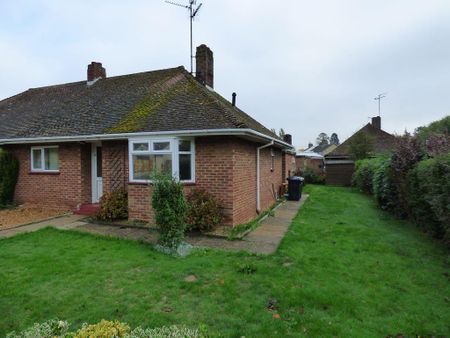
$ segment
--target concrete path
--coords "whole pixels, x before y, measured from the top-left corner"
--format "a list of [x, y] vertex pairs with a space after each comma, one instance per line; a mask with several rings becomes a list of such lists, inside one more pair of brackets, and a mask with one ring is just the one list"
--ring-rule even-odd
[[[258, 228], [251, 232], [241, 240], [230, 241], [224, 238], [214, 237], [210, 237], [202, 235], [190, 235], [186, 237], [186, 241], [192, 245], [198, 247], [205, 247], [236, 251], [247, 251], [259, 254], [269, 254], [274, 253], [277, 249], [299, 209], [304, 203], [309, 196], [304, 193], [300, 201], [286, 201], [276, 209], [273, 216], [269, 216], [261, 222]], [[86, 216], [74, 215], [69, 215], [53, 219], [16, 228], [0, 231], [0, 238], [10, 237], [20, 233], [36, 231], [45, 227], [50, 226], [63, 230], [72, 229], [79, 231], [96, 234], [142, 241], [153, 244], [157, 244], [158, 234], [156, 230], [145, 228], [129, 227], [114, 225], [101, 225], [88, 223], [81, 221]]]
[[6, 238], [11, 237], [20, 233], [33, 232], [49, 226], [64, 230], [76, 228], [78, 226], [86, 223], [79, 221], [86, 216], [76, 215], [66, 215], [64, 216], [58, 217], [48, 220], [30, 224], [10, 229], [0, 230], [0, 238]]

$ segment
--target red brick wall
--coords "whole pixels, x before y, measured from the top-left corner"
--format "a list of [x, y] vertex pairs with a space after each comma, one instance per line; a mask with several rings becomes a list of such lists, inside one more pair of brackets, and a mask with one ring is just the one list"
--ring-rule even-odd
[[59, 145], [59, 174], [41, 173], [31, 173], [31, 162], [30, 145], [17, 145], [4, 147], [13, 152], [20, 162], [19, 176], [15, 191], [15, 202], [20, 204], [23, 203], [30, 203], [53, 207], [74, 209], [80, 204], [90, 202], [91, 189], [90, 182], [90, 163], [90, 154], [87, 145], [83, 145], [76, 143], [64, 143]]
[[120, 141], [102, 141], [102, 167], [103, 189], [104, 193], [122, 189], [127, 190], [128, 184], [128, 141], [124, 140]]
[[[233, 137], [202, 137], [196, 139], [195, 167], [196, 175], [196, 184], [184, 186], [186, 194], [193, 188], [205, 189], [221, 201], [224, 208], [224, 225], [236, 225], [247, 222], [256, 217], [256, 149], [258, 144]], [[261, 151], [261, 209], [265, 210], [275, 203], [273, 189], [276, 195], [282, 182], [282, 156], [281, 151], [275, 149], [274, 168], [271, 172], [271, 162], [270, 147]], [[129, 219], [138, 219], [149, 220], [153, 214], [151, 207], [151, 196], [148, 185], [129, 184], [128, 188], [129, 200]]]

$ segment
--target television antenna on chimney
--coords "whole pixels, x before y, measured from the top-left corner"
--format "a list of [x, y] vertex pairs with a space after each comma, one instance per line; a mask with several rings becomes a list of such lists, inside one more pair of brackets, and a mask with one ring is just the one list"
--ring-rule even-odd
[[185, 8], [189, 10], [190, 16], [190, 58], [191, 74], [193, 74], [193, 61], [194, 57], [193, 52], [193, 19], [195, 18], [199, 11], [202, 6], [201, 2], [196, 8], [196, 0], [189, 0], [189, 5], [186, 5], [166, 0], [165, 2], [169, 4]]
[[388, 93], [381, 93], [383, 94], [378, 94], [378, 96], [377, 96], [373, 99], [378, 101], [378, 116], [380, 116], [381, 110], [381, 100], [386, 97], [386, 94]]

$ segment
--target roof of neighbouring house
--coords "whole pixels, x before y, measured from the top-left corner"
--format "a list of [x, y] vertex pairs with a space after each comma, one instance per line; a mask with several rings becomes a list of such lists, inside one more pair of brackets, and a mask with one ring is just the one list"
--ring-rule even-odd
[[326, 157], [331, 157], [335, 156], [340, 157], [350, 156], [350, 144], [352, 140], [356, 135], [360, 133], [364, 133], [368, 135], [372, 138], [373, 142], [373, 153], [377, 154], [393, 150], [395, 147], [396, 140], [395, 136], [375, 127], [370, 123], [366, 124], [366, 125], [356, 132], [331, 152], [326, 155]]
[[275, 139], [279, 139], [275, 134], [211, 89], [202, 85], [182, 67], [146, 72], [100, 79], [90, 86], [84, 81], [31, 89], [12, 97], [0, 101], [0, 139], [72, 136], [148, 132], [218, 129], [251, 129]]
[[322, 159], [324, 156], [319, 153], [314, 152], [310, 151], [300, 151], [296, 152], [296, 157], [304, 157], [318, 159]]

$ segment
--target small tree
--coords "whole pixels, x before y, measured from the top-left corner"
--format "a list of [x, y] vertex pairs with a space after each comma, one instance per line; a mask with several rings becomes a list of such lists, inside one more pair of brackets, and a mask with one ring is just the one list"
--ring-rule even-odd
[[349, 141], [349, 148], [350, 154], [353, 160], [359, 160], [364, 159], [369, 157], [373, 150], [373, 140], [371, 136], [363, 132], [359, 132], [354, 135]]
[[330, 137], [329, 139], [329, 137], [326, 133], [322, 132], [323, 133], [320, 133], [316, 139], [317, 146], [318, 145], [325, 145], [329, 144]]
[[14, 192], [17, 181], [19, 170], [19, 163], [12, 153], [4, 150], [0, 149], [0, 205], [6, 205], [11, 204], [13, 200]]
[[187, 208], [187, 204], [184, 196], [183, 185], [175, 181], [175, 179], [166, 175], [154, 175], [153, 180], [152, 206], [154, 210], [156, 222], [160, 229], [160, 234], [159, 243], [163, 246], [171, 248], [177, 248], [182, 242], [184, 238], [184, 234], [186, 227], [185, 221]]

